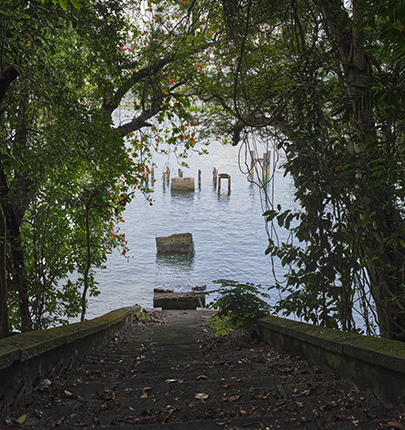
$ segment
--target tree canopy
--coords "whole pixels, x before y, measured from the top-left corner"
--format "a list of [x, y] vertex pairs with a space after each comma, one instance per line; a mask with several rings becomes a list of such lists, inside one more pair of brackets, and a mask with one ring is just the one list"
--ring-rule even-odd
[[[382, 2], [326, 0], [273, 2], [271, 9], [262, 0], [242, 2], [225, 0], [222, 4], [227, 31], [224, 43], [218, 48], [224, 55], [214, 76], [205, 77], [216, 83], [204, 90], [200, 88], [202, 98], [213, 105], [214, 116], [220, 124], [217, 130], [229, 133], [234, 144], [248, 142], [249, 133], [259, 133], [274, 140], [276, 148], [285, 155], [284, 171], [292, 176], [296, 190], [295, 196], [300, 205], [300, 211], [285, 211], [273, 201], [269, 201], [269, 209], [265, 214], [269, 223], [275, 222], [293, 231], [293, 241], [280, 243], [274, 235], [269, 237], [268, 253], [290, 268], [285, 280], [280, 280], [274, 285], [284, 294], [275, 309], [287, 315], [294, 313], [308, 322], [357, 331], [356, 312], [360, 315], [368, 333], [376, 332], [377, 325], [382, 336], [403, 340], [405, 326], [404, 297], [404, 167], [402, 147], [403, 135], [403, 41], [404, 3], [400, 1], [386, 1]], [[222, 123], [234, 124], [224, 131]]]
[[[148, 195], [152, 152], [165, 140], [183, 156], [213, 130], [225, 141], [246, 145], [253, 133], [274, 141], [274, 146], [285, 158], [284, 169], [293, 179], [300, 211], [286, 211], [271, 200], [265, 218], [293, 231], [294, 241], [280, 242], [270, 234], [267, 252], [290, 268], [286, 279], [274, 284], [284, 294], [275, 309], [287, 315], [293, 313], [313, 323], [357, 331], [356, 312], [361, 315], [368, 334], [378, 330], [382, 336], [402, 340], [405, 327], [405, 290], [404, 283], [405, 243], [403, 139], [404, 49], [405, 3], [401, 0], [368, 1], [314, 0], [274, 1], [271, 6], [261, 0], [186, 1], [38, 1], [5, 0], [1, 12], [0, 88], [0, 230], [5, 222], [3, 248], [0, 247], [1, 313], [0, 336], [8, 335], [8, 308], [12, 326], [21, 330], [46, 327], [78, 314], [85, 318], [87, 294], [98, 294], [93, 270], [104, 265], [107, 253], [117, 246], [125, 256], [127, 244], [119, 229], [123, 210], [137, 191]], [[112, 114], [124, 104], [132, 106], [131, 117], [120, 123], [113, 123]], [[198, 99], [204, 103], [204, 109], [198, 111], [192, 102]], [[68, 275], [75, 271], [77, 280]]]
[[[194, 146], [191, 100], [186, 93], [186, 84], [199, 67], [196, 60], [215, 40], [215, 35], [209, 28], [210, 22], [204, 18], [216, 7], [204, 2], [195, 7], [184, 2], [134, 2], [130, 1], [62, 2], [7, 0], [1, 12], [2, 32], [0, 91], [1, 113], [0, 199], [8, 232], [7, 274], [8, 298], [12, 326], [23, 331], [59, 323], [79, 313], [85, 317], [87, 293], [98, 294], [93, 270], [104, 265], [107, 253], [118, 246], [124, 256], [127, 249], [125, 238], [119, 231], [123, 210], [136, 192], [144, 193], [147, 198], [151, 190], [148, 181], [152, 150], [158, 150], [162, 135], [181, 152]], [[132, 116], [123, 123], [114, 124], [111, 114], [122, 105], [130, 105]], [[172, 119], [175, 126], [165, 127], [164, 118]], [[4, 317], [3, 326], [6, 334], [8, 323]], [[78, 279], [69, 277], [75, 271]], [[5, 282], [1, 291], [6, 292]]]

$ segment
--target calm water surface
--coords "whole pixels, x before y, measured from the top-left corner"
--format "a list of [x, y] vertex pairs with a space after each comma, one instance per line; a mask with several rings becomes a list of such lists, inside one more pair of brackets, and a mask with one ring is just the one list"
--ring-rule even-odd
[[[194, 152], [188, 160], [189, 168], [182, 168], [185, 177], [194, 177], [196, 186], [195, 193], [174, 194], [163, 184], [162, 173], [169, 164], [172, 176], [177, 176], [178, 164], [174, 155], [156, 155], [154, 204], [150, 206], [143, 196], [138, 194], [125, 210], [121, 231], [125, 233], [130, 250], [128, 259], [121, 256], [117, 250], [108, 257], [107, 270], [98, 271], [96, 276], [101, 293], [98, 297], [90, 298], [87, 318], [93, 318], [114, 309], [135, 304], [149, 308], [153, 307], [153, 288], [165, 288], [179, 291], [189, 291], [191, 287], [206, 284], [208, 290], [215, 288], [214, 280], [225, 279], [269, 285], [274, 281], [270, 259], [264, 253], [268, 243], [263, 216], [259, 188], [248, 181], [248, 177], [239, 170], [238, 159], [238, 148], [214, 143], [208, 147], [210, 154], [201, 156]], [[186, 232], [192, 232], [195, 252], [193, 257], [157, 255], [155, 237]], [[275, 201], [285, 207], [291, 206], [292, 187], [290, 179], [284, 178], [281, 169], [275, 177]], [[223, 180], [220, 194], [213, 184], [212, 171], [214, 166], [222, 173], [231, 174], [231, 191], [228, 195], [228, 180]], [[198, 186], [198, 168], [202, 171], [201, 189]], [[276, 267], [277, 276], [282, 276], [284, 268]]]

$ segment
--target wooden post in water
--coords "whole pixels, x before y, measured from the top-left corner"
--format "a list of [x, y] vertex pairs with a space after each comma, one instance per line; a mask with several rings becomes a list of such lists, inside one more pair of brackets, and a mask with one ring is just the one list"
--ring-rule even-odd
[[201, 188], [201, 171], [199, 168], [198, 173], [198, 187]]
[[168, 166], [166, 169], [166, 181], [169, 182], [170, 180], [170, 170]]
[[216, 168], [214, 166], [213, 171], [213, 179], [214, 187], [218, 186], [217, 185], [218, 172]]

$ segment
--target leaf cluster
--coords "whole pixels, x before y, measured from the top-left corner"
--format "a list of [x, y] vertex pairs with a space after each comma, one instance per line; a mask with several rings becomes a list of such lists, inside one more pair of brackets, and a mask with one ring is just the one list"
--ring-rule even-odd
[[254, 330], [255, 324], [255, 319], [265, 315], [269, 313], [271, 308], [268, 302], [270, 296], [262, 290], [261, 286], [250, 283], [240, 283], [236, 281], [228, 280], [218, 280], [213, 282], [222, 285], [217, 289], [209, 292], [212, 294], [219, 294], [208, 307], [218, 310], [217, 318], [224, 322], [219, 324], [217, 320], [214, 324], [220, 332], [228, 332], [228, 326], [237, 327], [249, 330]]

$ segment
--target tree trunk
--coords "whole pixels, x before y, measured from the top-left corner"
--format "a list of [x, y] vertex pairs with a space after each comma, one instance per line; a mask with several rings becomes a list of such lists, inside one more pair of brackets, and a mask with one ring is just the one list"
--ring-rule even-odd
[[11, 266], [8, 271], [10, 279], [14, 288], [18, 291], [19, 299], [20, 324], [22, 332], [32, 330], [32, 321], [29, 308], [28, 288], [25, 276], [25, 268], [24, 255], [21, 240], [20, 227], [22, 220], [18, 220], [15, 214], [15, 212], [9, 200], [9, 190], [4, 172], [0, 167], [0, 195], [2, 199], [1, 203], [4, 211], [7, 229], [9, 233], [7, 236], [8, 237], [11, 249], [11, 259], [10, 257]]
[[6, 267], [6, 219], [3, 210], [0, 204], [0, 339], [4, 338], [9, 336], [9, 313], [7, 299]]

